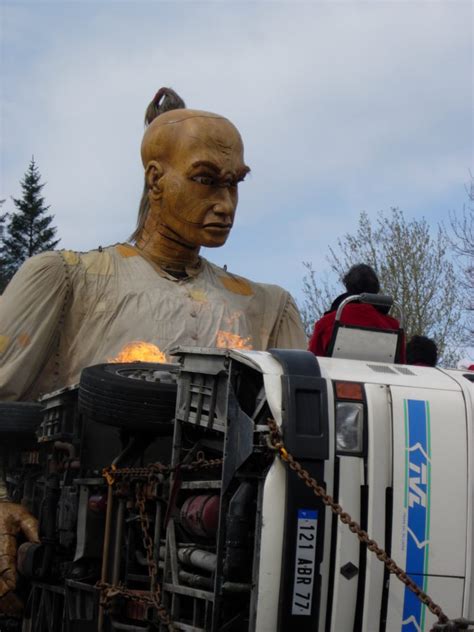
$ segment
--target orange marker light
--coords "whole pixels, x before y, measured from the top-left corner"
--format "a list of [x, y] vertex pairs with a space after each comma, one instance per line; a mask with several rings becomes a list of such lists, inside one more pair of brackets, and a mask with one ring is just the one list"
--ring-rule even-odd
[[359, 401], [363, 401], [363, 386], [361, 383], [336, 381], [335, 384], [336, 395], [337, 399], [346, 399]]

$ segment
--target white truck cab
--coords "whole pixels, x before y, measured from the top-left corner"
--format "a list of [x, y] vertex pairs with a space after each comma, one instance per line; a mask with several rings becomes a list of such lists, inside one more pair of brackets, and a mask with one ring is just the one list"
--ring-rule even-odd
[[[321, 379], [327, 389], [328, 451], [322, 476], [328, 493], [375, 539], [424, 591], [452, 618], [474, 615], [471, 575], [472, 557], [472, 428], [474, 404], [474, 385], [468, 372], [328, 358], [317, 358]], [[293, 531], [284, 528], [289, 496], [304, 483], [293, 479], [285, 464], [276, 459], [266, 479], [263, 501], [263, 521], [259, 579], [259, 605], [255, 629], [260, 632], [284, 629], [341, 631], [360, 630], [365, 632], [429, 630], [437, 618], [367, 549], [347, 527], [316, 502], [298, 501], [292, 509]], [[267, 394], [274, 418], [281, 419], [282, 395], [273, 374], [263, 367]], [[286, 589], [289, 627], [280, 627], [277, 615], [281, 601], [282, 567], [290, 574]], [[304, 453], [300, 461], [309, 465]]]
[[[429, 631], [438, 619], [416, 595], [380, 562], [278, 455], [267, 468], [254, 464], [268, 430], [264, 419], [272, 418], [280, 429], [286, 450], [342, 507], [442, 609], [449, 619], [474, 617], [472, 581], [472, 432], [474, 401], [474, 377], [469, 372], [336, 358], [317, 358], [308, 352], [276, 350], [268, 352], [183, 349], [181, 375], [178, 386], [174, 463], [181, 459], [179, 440], [187, 425], [217, 430], [219, 416], [225, 417], [220, 517], [212, 600], [213, 616], [191, 629], [224, 631], [222, 621], [233, 579], [226, 575], [228, 550], [233, 547], [228, 519], [239, 481], [257, 485], [251, 530], [252, 561], [247, 561], [248, 611], [238, 629], [254, 632], [399, 632]], [[171, 575], [174, 536], [168, 538], [163, 591], [174, 622], [185, 610], [179, 587]], [[219, 388], [228, 398], [220, 411], [210, 411], [209, 401], [219, 402]], [[260, 394], [248, 409], [245, 396], [252, 388]], [[212, 396], [216, 378], [224, 381]], [[181, 630], [192, 624], [183, 617]]]

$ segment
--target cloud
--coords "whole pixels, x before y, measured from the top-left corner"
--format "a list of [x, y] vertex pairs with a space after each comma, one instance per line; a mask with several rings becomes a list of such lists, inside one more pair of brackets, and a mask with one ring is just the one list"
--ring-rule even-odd
[[4, 83], [2, 98], [2, 195], [18, 194], [18, 183], [33, 152], [46, 182], [45, 195], [55, 214], [63, 246], [84, 249], [124, 239], [132, 231], [143, 181], [139, 153], [144, 108], [158, 87], [171, 84], [194, 107], [223, 113], [237, 124], [244, 139], [252, 176], [243, 184], [236, 228], [226, 248], [208, 255], [217, 262], [227, 258], [237, 272], [290, 286], [295, 293], [300, 285], [302, 259], [320, 260], [327, 245], [355, 225], [359, 210], [373, 212], [398, 204], [411, 213], [441, 215], [442, 210], [462, 205], [463, 183], [472, 160], [472, 39], [470, 3], [244, 3], [240, 2], [176, 3], [61, 3], [32, 5], [5, 4]]

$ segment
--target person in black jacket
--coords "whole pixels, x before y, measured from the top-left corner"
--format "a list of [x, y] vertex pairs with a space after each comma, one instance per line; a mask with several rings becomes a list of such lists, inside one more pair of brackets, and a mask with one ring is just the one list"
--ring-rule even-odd
[[438, 358], [438, 351], [436, 343], [431, 339], [427, 337], [419, 335], [414, 335], [407, 344], [406, 350], [407, 360], [407, 364], [422, 366], [429, 366], [433, 367], [436, 366]]

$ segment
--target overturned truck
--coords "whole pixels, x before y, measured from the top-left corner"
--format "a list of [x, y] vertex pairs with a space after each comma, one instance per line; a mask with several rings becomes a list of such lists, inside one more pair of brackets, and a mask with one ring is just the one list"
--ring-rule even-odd
[[[472, 373], [361, 360], [318, 358], [307, 352], [275, 350], [268, 352], [183, 348], [176, 351], [177, 365], [135, 363], [101, 365], [84, 370], [80, 385], [47, 395], [34, 410], [24, 414], [24, 425], [3, 428], [3, 464], [9, 496], [39, 517], [40, 543], [19, 543], [17, 592], [26, 605], [19, 628], [24, 632], [67, 632], [180, 630], [194, 632], [425, 631], [446, 617], [474, 617], [472, 572], [473, 430], [474, 386]], [[14, 629], [15, 621], [5, 619], [1, 629]], [[36, 425], [36, 438], [27, 430]]]

